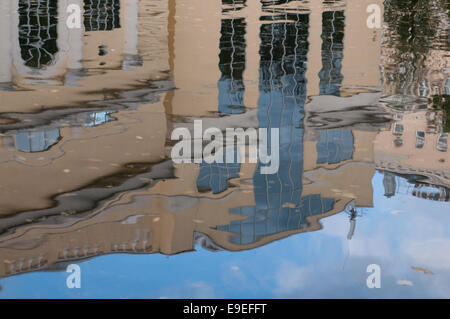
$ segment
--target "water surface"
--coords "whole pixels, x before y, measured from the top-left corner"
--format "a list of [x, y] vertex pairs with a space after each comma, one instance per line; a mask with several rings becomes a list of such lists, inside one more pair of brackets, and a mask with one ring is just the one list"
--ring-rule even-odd
[[[445, 1], [361, 0], [357, 1], [135, 0], [9, 0], [1, 2], [0, 102], [0, 298], [450, 298], [450, 228], [449, 99], [450, 85], [448, 5]], [[193, 133], [195, 120], [202, 120], [203, 128], [279, 128], [280, 166], [275, 174], [263, 174], [261, 163], [175, 163], [171, 157], [173, 129], [185, 127]], [[75, 263], [81, 268], [81, 288], [68, 289], [66, 267]], [[70, 3], [81, 7], [81, 28], [68, 28], [66, 8]], [[368, 288], [368, 265], [379, 265], [381, 288]], [[367, 24], [369, 5], [379, 8], [380, 26]]]

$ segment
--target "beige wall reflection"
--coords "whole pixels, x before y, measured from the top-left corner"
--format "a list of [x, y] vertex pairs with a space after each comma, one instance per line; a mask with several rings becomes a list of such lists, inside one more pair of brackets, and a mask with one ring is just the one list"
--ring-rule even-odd
[[[4, 215], [19, 210], [44, 209], [53, 203], [49, 200], [57, 194], [69, 195], [96, 179], [117, 173], [119, 167], [130, 163], [159, 162], [167, 157], [166, 138], [173, 126], [187, 125], [184, 121], [200, 116], [217, 117], [217, 82], [220, 77], [218, 50], [222, 6], [219, 1], [147, 1], [139, 1], [139, 13], [158, 3], [157, 9], [168, 13], [157, 17], [164, 20], [164, 24], [141, 19], [135, 29], [129, 25], [110, 31], [90, 31], [79, 53], [83, 56], [82, 66], [96, 72], [77, 81], [79, 87], [48, 86], [31, 94], [24, 92], [0, 92], [8, 111], [32, 112], [44, 105], [49, 108], [103, 99], [105, 82], [114, 89], [130, 83], [130, 90], [140, 80], [162, 76], [161, 70], [170, 70], [170, 79], [179, 90], [161, 94], [160, 99], [149, 103], [139, 103], [135, 111], [120, 111], [111, 115], [118, 119], [95, 127], [60, 127], [59, 143], [44, 152], [18, 152], [16, 135], [4, 134], [0, 151], [0, 173], [4, 181], [0, 199]], [[429, 151], [429, 167], [417, 162], [421, 155], [406, 148], [400, 150], [392, 146], [392, 131], [385, 130], [378, 134], [378, 127], [359, 128], [349, 123], [338, 129], [319, 130], [306, 124], [303, 145], [303, 195], [315, 194], [334, 199], [333, 210], [307, 218], [308, 227], [263, 236], [250, 244], [236, 244], [229, 239], [234, 235], [218, 228], [245, 217], [230, 213], [230, 208], [255, 206], [253, 180], [256, 164], [242, 164], [237, 177], [229, 178], [226, 190], [217, 194], [199, 191], [197, 185], [199, 166], [192, 164], [174, 165], [174, 178], [161, 179], [145, 187], [122, 192], [102, 203], [83, 216], [64, 211], [56, 222], [34, 221], [0, 237], [0, 277], [41, 269], [55, 268], [58, 263], [112, 253], [161, 253], [170, 255], [193, 250], [197, 234], [203, 234], [212, 240], [207, 248], [235, 251], [255, 248], [297, 233], [321, 229], [320, 219], [343, 211], [346, 205], [354, 199], [357, 207], [373, 207], [371, 180], [376, 168], [384, 168], [381, 158], [396, 156], [407, 165], [442, 171], [441, 153]], [[322, 12], [343, 9], [346, 19], [342, 68], [343, 81], [340, 90], [341, 96], [353, 96], [363, 91], [380, 87], [381, 30], [368, 30], [365, 23], [367, 3], [381, 3], [363, 0], [356, 4], [338, 2], [335, 7], [324, 6], [317, 0], [299, 9], [310, 14], [310, 24], [307, 75], [307, 96], [319, 95], [319, 73], [322, 67], [321, 52]], [[260, 3], [251, 0], [241, 11], [227, 14], [246, 17], [247, 25], [246, 34], [245, 105], [250, 109], [256, 109], [259, 92], [259, 57]], [[343, 136], [351, 141], [349, 156], [336, 161], [323, 159], [317, 147], [330, 136], [334, 139]], [[123, 56], [132, 57], [140, 53], [145, 63], [129, 72], [123, 70]], [[107, 65], [97, 65], [98, 47], [101, 43], [118, 51], [105, 57]], [[218, 119], [216, 123], [243, 123], [241, 117], [230, 116]], [[13, 72], [16, 83], [28, 88], [26, 78]], [[376, 102], [381, 94], [369, 93], [371, 104]], [[340, 112], [338, 102], [324, 106]], [[405, 138], [404, 144], [416, 143], [415, 137]], [[436, 135], [431, 142], [425, 139], [425, 146], [436, 144]], [[133, 34], [137, 34], [139, 41], [133, 46]], [[306, 106], [306, 114], [316, 111]], [[46, 182], [36, 187], [38, 179]], [[135, 14], [136, 6], [127, 11]], [[90, 94], [85, 94], [85, 88], [90, 88]], [[411, 128], [417, 124], [405, 123]], [[254, 121], [245, 123], [257, 126]]]
[[[161, 99], [148, 105], [140, 105], [137, 112], [120, 111], [111, 115], [118, 119], [95, 127], [60, 127], [60, 142], [44, 152], [17, 152], [17, 138], [11, 134], [3, 136], [0, 157], [6, 164], [0, 165], [1, 174], [7, 182], [1, 195], [3, 214], [19, 210], [44, 209], [53, 203], [49, 200], [57, 194], [70, 193], [105, 175], [113, 175], [121, 165], [136, 162], [157, 162], [166, 157], [165, 141], [169, 131], [166, 116], [191, 116], [210, 115], [217, 112], [217, 82], [220, 76], [218, 65], [218, 47], [220, 32], [221, 6], [219, 1], [164, 2], [147, 0], [139, 2], [140, 13], [158, 3], [157, 10], [167, 11], [167, 16], [159, 15], [157, 19], [166, 19], [167, 26], [139, 18], [137, 50], [146, 62], [131, 72], [124, 72], [122, 56], [136, 54], [130, 41], [135, 33], [130, 25], [108, 31], [85, 31], [83, 45], [71, 50], [84, 57], [80, 66], [93, 72], [77, 81], [78, 87], [50, 85], [33, 92], [1, 92], [7, 111], [32, 112], [43, 108], [50, 109], [63, 105], [79, 105], [88, 101], [104, 99], [105, 82], [111, 88], [124, 88], [143, 79], [159, 76], [162, 69], [171, 70], [172, 78], [179, 90], [162, 94]], [[308, 218], [308, 227], [264, 236], [251, 244], [237, 245], [230, 240], [232, 234], [216, 228], [245, 217], [230, 213], [231, 208], [255, 205], [252, 180], [256, 165], [242, 164], [238, 177], [229, 180], [229, 187], [219, 194], [198, 191], [196, 183], [199, 169], [196, 165], [175, 165], [175, 179], [161, 180], [149, 187], [122, 193], [83, 216], [63, 211], [57, 223], [34, 221], [0, 237], [0, 276], [53, 267], [59, 262], [81, 259], [108, 253], [154, 253], [173, 254], [193, 250], [195, 234], [200, 233], [210, 237], [214, 247], [234, 251], [254, 248], [297, 233], [321, 229], [320, 219], [340, 212], [355, 198], [357, 207], [372, 207], [371, 179], [375, 169], [372, 143], [377, 133], [349, 128], [346, 133], [352, 136], [352, 156], [336, 163], [318, 163], [317, 143], [321, 133], [313, 129], [306, 129], [304, 141], [304, 159], [303, 194], [320, 194], [336, 200], [331, 211]], [[379, 88], [379, 31], [365, 30], [365, 5], [359, 4], [354, 7], [339, 3], [334, 7], [324, 6], [317, 1], [299, 9], [311, 14], [307, 76], [307, 95], [317, 95], [319, 88], [318, 74], [321, 68], [321, 16], [324, 11], [344, 10], [347, 20], [342, 73], [344, 77], [342, 93], [352, 95], [354, 87]], [[259, 57], [260, 4], [252, 0], [240, 13], [226, 13], [246, 16], [247, 23], [247, 63], [244, 75], [246, 107], [256, 109], [259, 92]], [[13, 78], [16, 84], [26, 88], [33, 88], [26, 77], [13, 68]], [[106, 65], [99, 65], [98, 51], [100, 45], [116, 50], [105, 56]], [[123, 15], [136, 12], [122, 4], [121, 19], [128, 21]], [[354, 48], [363, 45], [368, 53], [354, 56]], [[36, 188], [36, 180], [47, 181]], [[360, 75], [362, 64], [367, 73]]]

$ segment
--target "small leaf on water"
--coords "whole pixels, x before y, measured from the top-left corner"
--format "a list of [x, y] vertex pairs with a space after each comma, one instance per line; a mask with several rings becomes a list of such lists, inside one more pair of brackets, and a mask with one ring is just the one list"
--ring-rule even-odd
[[407, 280], [397, 280], [397, 284], [399, 285], [406, 286], [413, 286], [413, 283], [411, 281]]
[[425, 274], [432, 274], [434, 273], [429, 270], [421, 267], [414, 266], [411, 268], [417, 271], [422, 272]]

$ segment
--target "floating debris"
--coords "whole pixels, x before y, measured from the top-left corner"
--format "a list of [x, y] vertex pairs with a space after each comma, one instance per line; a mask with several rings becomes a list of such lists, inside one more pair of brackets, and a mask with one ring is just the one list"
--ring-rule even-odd
[[417, 271], [422, 272], [425, 274], [432, 274], [434, 273], [429, 270], [421, 267], [412, 266], [414, 267], [411, 268]]
[[413, 286], [413, 283], [411, 281], [407, 280], [397, 280], [397, 284], [403, 286]]

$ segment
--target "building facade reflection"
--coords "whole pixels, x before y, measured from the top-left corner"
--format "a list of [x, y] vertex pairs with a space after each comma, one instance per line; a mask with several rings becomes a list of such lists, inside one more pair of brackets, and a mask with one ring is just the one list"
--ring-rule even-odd
[[[157, 87], [126, 91], [124, 96], [100, 97], [103, 108], [78, 115], [79, 125], [41, 127], [38, 135], [25, 128], [7, 131], [2, 138], [1, 156], [14, 156], [17, 174], [1, 173], [14, 189], [22, 189], [30, 178], [53, 176], [54, 172], [72, 172], [71, 179], [51, 179], [36, 192], [36, 198], [24, 200], [25, 208], [13, 206], [19, 202], [10, 194], [2, 198], [22, 214], [6, 216], [0, 221], [0, 277], [44, 269], [56, 269], [64, 263], [112, 253], [160, 253], [169, 255], [191, 251], [200, 244], [212, 251], [253, 249], [294, 234], [321, 229], [320, 219], [343, 212], [350, 203], [357, 209], [374, 206], [372, 180], [376, 168], [384, 170], [384, 194], [392, 198], [405, 183], [396, 164], [411, 161], [433, 144], [433, 163], [435, 171], [428, 176], [441, 176], [430, 185], [418, 179], [408, 184], [408, 192], [413, 196], [436, 200], [448, 200], [444, 162], [439, 162], [446, 154], [444, 132], [429, 134], [425, 128], [412, 128], [419, 122], [417, 113], [406, 114], [391, 125], [384, 115], [391, 112], [378, 103], [380, 82], [378, 65], [381, 53], [380, 30], [366, 31], [365, 23], [365, 6], [351, 6], [341, 2], [301, 4], [296, 1], [262, 1], [256, 11], [254, 1], [193, 2], [201, 23], [193, 19], [188, 6], [169, 0], [166, 30], [141, 19], [134, 25], [128, 21], [157, 1], [100, 1], [84, 1], [84, 26], [88, 35], [85, 45], [71, 47], [70, 52], [81, 51], [82, 61], [73, 67], [104, 73], [104, 77], [90, 74], [79, 81], [98, 89], [107, 76], [116, 87], [130, 81], [141, 80], [153, 70], [164, 68], [179, 90], [168, 93]], [[174, 164], [167, 159], [167, 138], [170, 128], [185, 125], [206, 114], [204, 121], [223, 127], [263, 127], [280, 129], [280, 169], [276, 175], [262, 175], [258, 164]], [[17, 155], [16, 150], [29, 163], [40, 163], [40, 158], [24, 157], [36, 152], [46, 160], [55, 160], [51, 166], [32, 171]], [[61, 156], [52, 146], [62, 137], [70, 151]], [[360, 46], [370, 51], [355, 58], [350, 48]], [[361, 77], [360, 67], [367, 62], [366, 74]], [[148, 56], [162, 57], [152, 65]], [[401, 148], [393, 142], [402, 135]], [[410, 163], [422, 174], [419, 163]], [[198, 43], [199, 34], [205, 37], [204, 43]], [[59, 88], [66, 93], [77, 88]], [[126, 64], [127, 56], [137, 64]], [[78, 95], [75, 102], [86, 102]], [[117, 48], [116, 54], [107, 48]], [[106, 65], [98, 65], [105, 58]]]
[[19, 0], [19, 40], [21, 56], [25, 65], [34, 68], [41, 69], [54, 63], [55, 55], [58, 51], [57, 39], [58, 35], [57, 27], [58, 21], [58, 9], [56, 0], [38, 1], [34, 2], [23, 0]]
[[219, 68], [222, 73], [217, 85], [219, 93], [218, 98], [218, 112], [228, 114], [241, 113], [245, 111], [243, 96], [245, 88], [243, 81], [243, 74], [245, 70], [245, 64], [246, 54], [245, 56], [246, 42], [245, 38], [246, 30], [246, 23], [244, 17], [236, 17], [235, 13], [245, 5], [246, 1], [240, 1], [236, 3], [233, 1], [227, 1], [223, 0], [222, 3], [229, 6], [223, 8], [223, 12], [229, 12], [234, 14], [230, 17], [225, 17], [221, 20], [221, 24], [219, 48]]
[[319, 93], [329, 95], [339, 95], [339, 89], [342, 83], [343, 77], [341, 72], [342, 66], [344, 43], [343, 39], [344, 35], [345, 19], [344, 11], [329, 11], [323, 13], [322, 18], [323, 27], [322, 28], [322, 68], [319, 74], [320, 81], [319, 84]]
[[84, 27], [87, 32], [92, 31], [107, 31], [122, 27], [121, 26], [120, 21], [120, 0], [84, 0]]
[[[262, 23], [260, 35], [261, 40], [260, 53], [260, 95], [258, 103], [258, 121], [260, 127], [278, 128], [280, 132], [280, 168], [276, 174], [262, 175], [258, 164], [253, 179], [253, 188], [256, 206], [239, 207], [231, 209], [229, 213], [245, 216], [245, 220], [233, 222], [225, 226], [219, 226], [217, 229], [233, 233], [230, 242], [240, 245], [247, 245], [258, 241], [262, 238], [269, 235], [306, 228], [309, 224], [306, 218], [313, 215], [319, 215], [332, 210], [334, 203], [333, 198], [321, 198], [320, 194], [315, 194], [302, 197], [303, 145], [303, 108], [306, 97], [306, 55], [308, 51], [308, 38], [309, 16], [305, 14], [276, 14], [270, 17], [270, 23]], [[268, 141], [272, 141], [269, 133]]]
[[[33, 1], [23, 0], [5, 0], [0, 8], [5, 18], [3, 22], [11, 29], [1, 33], [2, 41], [5, 45], [0, 52], [2, 60], [0, 79], [1, 87], [12, 89], [36, 85], [76, 86], [82, 77], [86, 76], [86, 70], [95, 67], [99, 69], [123, 68], [128, 69], [134, 66], [142, 66], [142, 60], [137, 51], [137, 28], [138, 18], [137, 14], [139, 5], [137, 0], [64, 0], [60, 1], [46, 0]], [[69, 28], [66, 22], [72, 12], [65, 12], [69, 4], [79, 6], [82, 15], [81, 28]]]

